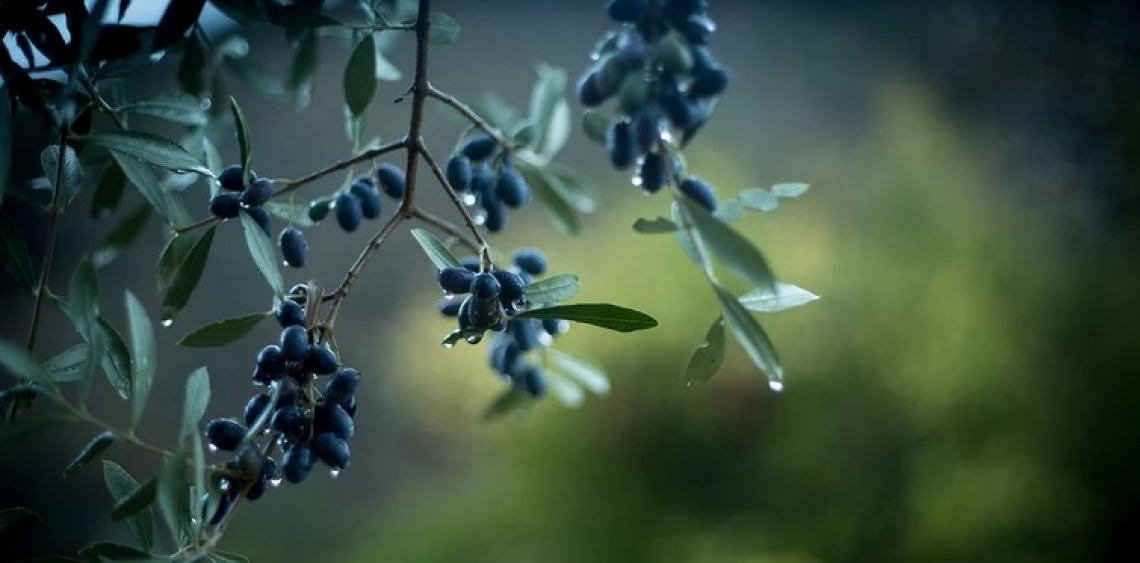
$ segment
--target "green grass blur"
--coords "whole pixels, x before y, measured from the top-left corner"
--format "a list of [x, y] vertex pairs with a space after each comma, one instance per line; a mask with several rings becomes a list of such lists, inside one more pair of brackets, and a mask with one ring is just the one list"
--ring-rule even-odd
[[[813, 189], [772, 215], [749, 215], [741, 228], [765, 250], [779, 277], [820, 294], [823, 299], [800, 310], [761, 317], [780, 351], [788, 373], [785, 393], [772, 395], [762, 376], [732, 342], [727, 367], [706, 386], [684, 387], [681, 372], [715, 313], [714, 295], [669, 236], [636, 236], [629, 228], [635, 218], [667, 212], [665, 197], [641, 198], [613, 172], [599, 177], [607, 208], [580, 239], [541, 237], [557, 271], [577, 271], [584, 282], [580, 301], [607, 300], [645, 310], [662, 321], [656, 330], [624, 336], [578, 326], [557, 345], [598, 360], [612, 376], [613, 392], [570, 411], [547, 399], [525, 416], [490, 425], [476, 422], [500, 384], [483, 368], [482, 349], [439, 350], [436, 344], [449, 325], [422, 314], [436, 296], [427, 288], [399, 310], [402, 338], [382, 345], [388, 374], [370, 398], [403, 427], [428, 436], [431, 462], [404, 461], [419, 470], [393, 490], [382, 474], [352, 485], [386, 490], [384, 507], [320, 508], [323, 517], [347, 528], [347, 541], [322, 547], [326, 560], [443, 562], [602, 561], [738, 562], [877, 561], [1065, 561], [1098, 559], [1114, 496], [1136, 491], [1126, 467], [1135, 462], [1137, 384], [1122, 371], [1137, 358], [1122, 321], [1137, 308], [1126, 283], [1137, 272], [1114, 247], [1099, 243], [1080, 199], [1060, 185], [1034, 185], [1031, 196], [1004, 188], [1003, 146], [951, 117], [926, 92], [908, 85], [882, 87], [862, 137], [827, 139], [757, 174], [747, 152], [717, 138], [697, 147], [689, 159], [727, 197], [737, 189], [781, 181], [807, 180]], [[260, 560], [288, 560], [291, 544], [240, 522], [226, 545]], [[525, 242], [548, 227], [536, 220], [530, 228], [508, 234], [500, 249]], [[297, 492], [295, 507], [315, 500]]]

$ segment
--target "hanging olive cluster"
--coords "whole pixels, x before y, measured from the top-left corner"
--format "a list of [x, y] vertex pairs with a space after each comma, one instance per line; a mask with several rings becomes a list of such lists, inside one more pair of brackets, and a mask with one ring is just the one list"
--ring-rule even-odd
[[[361, 378], [357, 369], [342, 367], [333, 349], [313, 339], [317, 332], [307, 327], [305, 302], [308, 294], [308, 286], [298, 285], [274, 309], [274, 315], [282, 328], [278, 342], [263, 347], [257, 355], [252, 378], [255, 384], [268, 387], [268, 391], [254, 396], [247, 403], [241, 420], [228, 418], [210, 420], [206, 428], [206, 437], [211, 451], [236, 452], [227, 464], [229, 475], [219, 481], [220, 503], [208, 518], [212, 524], [219, 523], [243, 492], [250, 501], [261, 498], [268, 485], [276, 485], [282, 480], [298, 484], [306, 479], [317, 461], [323, 462], [335, 474], [347, 466], [350, 456], [348, 441], [354, 433], [355, 395]], [[284, 453], [280, 463], [252, 439], [264, 433], [272, 433]]]
[[[517, 388], [536, 398], [545, 395], [546, 377], [540, 365], [527, 359], [525, 354], [552, 342], [553, 338], [567, 331], [570, 323], [560, 319], [511, 318], [526, 305], [525, 287], [547, 271], [547, 259], [538, 249], [520, 249], [514, 255], [511, 268], [481, 271], [481, 262], [476, 256], [461, 258], [462, 267], [439, 270], [438, 280], [445, 295], [437, 307], [444, 316], [457, 318], [459, 329], [470, 334], [469, 342], [481, 340], [483, 332], [488, 329], [495, 331], [489, 351], [489, 362], [494, 372]], [[458, 295], [467, 295], [460, 300]]]
[[446, 163], [445, 174], [448, 182], [456, 192], [465, 195], [466, 204], [477, 207], [476, 218], [482, 222], [490, 232], [500, 232], [505, 226], [507, 217], [506, 208], [517, 209], [531, 200], [531, 189], [513, 163], [513, 157], [508, 151], [504, 151], [491, 137], [483, 133], [477, 133], [466, 137]]
[[577, 84], [578, 99], [585, 107], [596, 107], [614, 99], [618, 115], [607, 131], [606, 148], [611, 164], [618, 170], [635, 169], [633, 184], [648, 193], [654, 193], [674, 182], [682, 193], [711, 211], [716, 208], [716, 195], [709, 184], [696, 177], [682, 177], [681, 164], [672, 152], [682, 147], [695, 135], [710, 116], [717, 98], [727, 87], [730, 77], [729, 71], [713, 57], [707, 43], [717, 27], [708, 15], [706, 0], [611, 0], [606, 3], [607, 15], [624, 26], [603, 36], [592, 55], [597, 62], [583, 74]]

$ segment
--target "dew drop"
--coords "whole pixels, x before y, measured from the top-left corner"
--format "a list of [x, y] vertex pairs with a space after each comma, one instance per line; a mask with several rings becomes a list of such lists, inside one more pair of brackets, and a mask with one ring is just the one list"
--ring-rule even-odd
[[207, 97], [200, 100], [199, 107], [202, 111], [208, 111], [213, 106], [213, 102], [211, 98]]
[[208, 444], [207, 448], [210, 453], [217, 453], [219, 450], [216, 446], [211, 443], [212, 444]]
[[172, 326], [173, 322], [173, 319], [165, 319], [161, 321], [161, 325], [164, 327], [168, 327]]
[[553, 343], [553, 337], [548, 333], [542, 331], [537, 336], [539, 343], [543, 346], [550, 347]]
[[660, 139], [668, 143], [673, 142], [674, 138], [671, 132], [667, 129], [666, 129], [660, 133]]
[[447, 341], [442, 343], [443, 348], [447, 349], [448, 350], [452, 349], [455, 347], [455, 343], [451, 341]]
[[631, 184], [635, 187], [641, 187], [643, 183], [643, 181], [640, 175], [636, 175], [631, 178]]
[[442, 296], [444, 300], [450, 300], [455, 298], [455, 294], [452, 292], [444, 290], [443, 292], [442, 290]]
[[771, 380], [773, 381], [769, 381], [769, 388], [774, 392], [778, 393], [784, 391], [784, 386], [783, 382], [775, 380]]
[[342, 470], [338, 469], [334, 468], [329, 471], [329, 474], [332, 479], [336, 479], [340, 475], [341, 471]]
[[480, 343], [483, 338], [483, 334], [475, 334], [469, 336], [465, 338], [466, 342], [473, 345]]
[[282, 261], [281, 265], [284, 267], [289, 267], [289, 263], [286, 261]]
[[463, 204], [467, 206], [471, 206], [475, 204], [477, 200], [476, 195], [468, 193], [463, 195], [461, 200]]
[[282, 482], [282, 478], [280, 477], [275, 477], [270, 479], [269, 478], [268, 482], [272, 487], [276, 487], [280, 486]]

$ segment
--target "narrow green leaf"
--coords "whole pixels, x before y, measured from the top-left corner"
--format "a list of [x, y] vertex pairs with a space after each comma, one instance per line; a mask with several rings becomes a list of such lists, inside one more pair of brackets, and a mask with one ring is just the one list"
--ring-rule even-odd
[[99, 289], [97, 276], [93, 262], [89, 257], [84, 256], [77, 265], [71, 279], [68, 295], [68, 302], [74, 315], [71, 319], [78, 333], [88, 342], [92, 339], [99, 314]]
[[543, 140], [540, 154], [549, 159], [554, 157], [562, 150], [569, 139], [572, 132], [572, 116], [569, 104], [564, 97], [558, 100], [554, 106], [546, 127], [546, 133]]
[[[194, 487], [191, 499], [199, 499], [204, 495], [208, 494], [206, 483], [206, 473], [205, 454], [202, 439], [202, 434], [196, 432], [191, 434], [191, 448], [193, 464]], [[199, 519], [198, 523], [200, 527], [204, 523]]]
[[808, 190], [809, 185], [801, 183], [783, 183], [774, 185], [770, 189], [758, 188], [752, 188], [741, 191], [739, 195], [740, 202], [744, 208], [750, 209], [762, 212], [773, 212], [779, 207], [779, 200], [796, 198]]
[[662, 217], [658, 217], [653, 219], [638, 218], [633, 225], [633, 231], [643, 234], [660, 234], [671, 233], [677, 231], [677, 226], [671, 221]]
[[182, 146], [166, 138], [148, 133], [134, 131], [97, 132], [84, 138], [85, 142], [91, 145], [103, 147], [116, 153], [136, 158], [165, 169], [195, 172], [213, 178], [213, 174]]
[[159, 95], [142, 99], [120, 107], [120, 111], [157, 118], [189, 126], [203, 126], [207, 124], [208, 118], [201, 106], [200, 100], [196, 97], [182, 92]]
[[212, 226], [201, 236], [197, 240], [177, 270], [164, 297], [161, 310], [161, 317], [164, 323], [174, 318], [186, 305], [201, 279], [209, 254], [216, 230], [216, 226]]
[[135, 428], [140, 420], [149, 397], [156, 369], [157, 349], [151, 320], [142, 304], [129, 289], [124, 291], [124, 299], [130, 331], [131, 369], [132, 388], [131, 429]]
[[294, 102], [298, 107], [306, 107], [311, 99], [311, 94], [316, 73], [319, 63], [320, 50], [319, 45], [319, 34], [311, 30], [301, 34], [294, 49], [294, 55], [290, 69], [288, 83], [288, 89], [292, 94]]
[[783, 199], [790, 199], [799, 197], [809, 189], [809, 184], [801, 183], [780, 183], [772, 186], [771, 192], [776, 196]]
[[744, 307], [752, 311], [764, 313], [772, 313], [784, 311], [804, 305], [818, 299], [819, 296], [793, 284], [780, 282], [776, 284], [776, 289], [774, 293], [758, 289], [753, 290], [741, 296], [739, 300]]
[[187, 224], [191, 221], [189, 214], [183, 206], [162, 188], [151, 169], [140, 160], [128, 155], [113, 151], [112, 156], [124, 175], [154, 209], [168, 224], [178, 226]]
[[158, 558], [142, 550], [126, 545], [113, 542], [101, 541], [86, 546], [79, 550], [78, 554], [90, 561], [152, 561]]
[[458, 260], [442, 242], [429, 232], [425, 230], [414, 227], [411, 231], [412, 236], [423, 249], [434, 265], [439, 269], [444, 269], [450, 267], [462, 267]]
[[563, 375], [553, 371], [545, 371], [545, 377], [547, 389], [550, 395], [554, 397], [560, 404], [570, 408], [579, 408], [584, 402], [585, 398], [585, 394], [582, 388], [576, 383]]
[[606, 143], [607, 132], [611, 125], [610, 120], [601, 113], [592, 109], [587, 109], [582, 113], [581, 123], [583, 132], [588, 139], [600, 145], [604, 146]]
[[343, 87], [346, 104], [353, 117], [360, 116], [367, 109], [373, 98], [377, 87], [376, 76], [376, 51], [373, 34], [367, 34], [355, 47], [345, 67], [343, 78]]
[[252, 161], [252, 146], [250, 138], [250, 131], [242, 109], [240, 105], [232, 95], [229, 98], [232, 115], [235, 122], [236, 132], [238, 138], [243, 177], [248, 176]]
[[199, 367], [187, 377], [186, 390], [183, 408], [182, 427], [181, 436], [184, 441], [189, 435], [196, 432], [198, 425], [208, 406], [211, 394], [208, 369], [204, 367]]
[[552, 221], [556, 229], [563, 234], [570, 236], [577, 236], [580, 230], [580, 219], [576, 210], [553, 185], [552, 179], [545, 168], [539, 168], [529, 163], [519, 160], [515, 166], [531, 188]]
[[768, 291], [775, 292], [775, 278], [759, 250], [749, 241], [698, 204], [682, 199], [680, 203], [686, 211], [704, 244], [730, 269], [743, 279], [747, 280]]
[[564, 70], [540, 63], [536, 68], [537, 77], [531, 91], [528, 118], [531, 123], [535, 124], [540, 145], [544, 146], [551, 129], [559, 102], [564, 102], [564, 93], [566, 88], [567, 76]]
[[255, 220], [246, 213], [241, 213], [241, 220], [245, 235], [246, 242], [252, 258], [257, 267], [269, 284], [275, 296], [283, 296], [285, 291], [283, 276], [277, 259], [275, 247], [265, 232]]
[[460, 29], [458, 22], [452, 17], [442, 12], [432, 12], [429, 17], [429, 31], [428, 35], [429, 43], [439, 45], [449, 44], [457, 40]]
[[712, 324], [706, 334], [704, 342], [696, 348], [689, 361], [685, 374], [686, 384], [702, 383], [714, 376], [723, 366], [725, 352], [724, 323], [722, 317], [718, 317]]
[[297, 200], [279, 201], [286, 198], [279, 198], [266, 203], [261, 207], [271, 215], [281, 219], [296, 227], [310, 227], [316, 224], [309, 218], [309, 201], [305, 200]]
[[14, 507], [0, 510], [0, 534], [10, 529], [42, 524], [42, 518], [38, 516], [35, 512], [23, 507]]
[[[111, 520], [118, 521], [139, 513], [150, 506], [156, 498], [158, 481], [153, 478], [128, 491], [124, 496], [118, 498], [110, 514]], [[104, 460], [105, 464], [109, 462]]]
[[107, 380], [123, 399], [131, 398], [132, 388], [131, 361], [130, 350], [119, 332], [101, 316], [99, 320], [100, 339], [107, 343], [107, 351], [101, 362]]
[[132, 244], [140, 237], [145, 230], [146, 225], [151, 213], [151, 207], [146, 204], [140, 204], [136, 209], [108, 234], [94, 254], [93, 259], [96, 268], [102, 268], [112, 263]]
[[234, 342], [249, 333], [258, 323], [269, 317], [272, 313], [254, 313], [225, 319], [201, 327], [187, 334], [178, 343], [181, 347], [206, 348], [222, 346]]
[[76, 457], [76, 458], [67, 465], [64, 471], [64, 476], [68, 477], [81, 469], [99, 457], [111, 447], [115, 441], [115, 436], [111, 431], [106, 431], [95, 436]]
[[630, 332], [648, 329], [658, 326], [658, 322], [647, 314], [631, 309], [611, 304], [599, 303], [589, 303], [558, 306], [529, 310], [517, 315], [516, 318], [555, 318], [569, 321], [589, 324], [620, 332]]
[[180, 544], [187, 539], [192, 525], [189, 499], [190, 491], [190, 484], [187, 474], [188, 460], [184, 452], [179, 451], [167, 459], [160, 474], [157, 495], [157, 504], [171, 538], [176, 538]]
[[42, 365], [54, 382], [61, 383], [79, 381], [84, 375], [84, 370], [89, 358], [89, 351], [87, 343], [81, 343], [72, 346], [46, 360]]
[[31, 291], [36, 286], [36, 278], [31, 261], [30, 255], [26, 241], [20, 230], [15, 227], [6, 215], [0, 217], [0, 258], [9, 274], [23, 286], [25, 290]]
[[729, 200], [721, 202], [714, 213], [715, 217], [726, 223], [734, 222], [742, 218], [744, 210], [743, 204], [737, 200]]
[[103, 217], [112, 213], [117, 209], [126, 185], [126, 178], [122, 170], [115, 161], [110, 161], [103, 171], [95, 190], [90, 211], [90, 215], [95, 218]]
[[499, 419], [511, 413], [515, 412], [525, 405], [529, 403], [529, 398], [525, 392], [519, 390], [515, 387], [511, 386], [490, 403], [484, 413], [484, 420], [491, 421]]
[[22, 347], [7, 340], [0, 340], [0, 366], [16, 377], [26, 377], [53, 392], [58, 393], [58, 388], [48, 373], [33, 356]]
[[555, 303], [569, 299], [578, 294], [580, 288], [578, 275], [570, 274], [563, 274], [544, 279], [527, 285], [524, 290], [527, 298], [530, 302], [546, 304]]
[[572, 379], [596, 395], [607, 395], [610, 390], [610, 382], [603, 370], [595, 364], [587, 360], [553, 348], [547, 348], [548, 356], [553, 365], [559, 372]]
[[60, 201], [63, 207], [67, 207], [78, 193], [82, 184], [82, 168], [78, 157], [74, 149], [70, 146], [65, 146], [62, 186], [55, 186], [57, 175], [57, 163], [59, 156], [59, 144], [53, 144], [45, 148], [41, 153], [41, 166], [48, 181], [54, 189], [60, 190], [62, 194]]
[[675, 237], [679, 245], [687, 257], [695, 264], [703, 269], [707, 268], [711, 268], [711, 264], [704, 264], [706, 251], [702, 247], [698, 246], [699, 240], [695, 235], [695, 232], [691, 225], [682, 214], [682, 209], [679, 201], [675, 200], [671, 203], [670, 210], [671, 221], [677, 226]]
[[741, 191], [738, 196], [741, 203], [746, 208], [762, 212], [770, 212], [776, 210], [779, 205], [778, 198], [770, 192], [762, 188], [752, 188]]
[[159, 293], [163, 293], [168, 289], [176, 274], [197, 241], [197, 237], [190, 234], [175, 234], [168, 241], [160, 255], [156, 270], [156, 280]]
[[735, 338], [755, 364], [767, 375], [770, 388], [776, 392], [783, 389], [783, 371], [774, 347], [767, 335], [752, 315], [724, 288], [714, 284], [714, 289], [722, 308], [725, 323]]

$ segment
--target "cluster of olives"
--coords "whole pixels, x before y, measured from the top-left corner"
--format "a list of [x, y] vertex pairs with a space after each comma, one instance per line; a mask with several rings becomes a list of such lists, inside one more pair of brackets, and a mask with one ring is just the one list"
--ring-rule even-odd
[[245, 212], [252, 218], [271, 236], [272, 231], [269, 214], [261, 207], [273, 197], [274, 185], [271, 179], [264, 177], [259, 177], [251, 171], [243, 176], [241, 165], [235, 164], [224, 168], [217, 178], [221, 190], [210, 199], [209, 206], [211, 213], [221, 219], [237, 218], [240, 213]]
[[621, 30], [608, 32], [601, 40], [593, 55], [597, 62], [581, 76], [577, 84], [578, 98], [584, 106], [595, 107], [615, 98], [619, 116], [607, 130], [606, 148], [611, 164], [618, 170], [636, 168], [632, 183], [648, 193], [654, 193], [675, 181], [681, 193], [710, 210], [716, 209], [716, 196], [710, 185], [697, 177], [680, 178], [680, 162], [672, 155], [669, 143], [677, 142], [674, 133], [680, 133], [679, 146], [684, 146], [710, 116], [717, 97], [727, 86], [731, 74], [712, 56], [707, 44], [716, 27], [708, 15], [706, 0], [608, 0], [606, 8], [610, 17], [624, 25]]
[[506, 208], [517, 209], [532, 199], [530, 187], [514, 165], [512, 155], [500, 147], [493, 138], [483, 133], [477, 133], [466, 137], [446, 163], [445, 174], [448, 182], [455, 191], [466, 196], [466, 202], [481, 209], [477, 216], [490, 232], [498, 232], [505, 226], [507, 217]]
[[[554, 337], [567, 331], [569, 323], [560, 319], [546, 319], [510, 318], [526, 304], [525, 287], [547, 271], [546, 257], [537, 249], [521, 249], [514, 254], [510, 269], [481, 272], [481, 261], [475, 257], [461, 258], [462, 268], [447, 268], [439, 272], [439, 283], [445, 294], [438, 307], [442, 315], [457, 318], [460, 330], [470, 335], [468, 342], [478, 342], [485, 330], [491, 329], [497, 332], [490, 347], [490, 364], [495, 373], [535, 398], [545, 395], [545, 375], [539, 365], [525, 359], [526, 353], [551, 343]], [[469, 293], [462, 301], [455, 295]], [[497, 282], [498, 292], [491, 291], [497, 285], [490, 280]]]
[[[318, 460], [328, 466], [334, 476], [348, 464], [350, 457], [348, 442], [354, 432], [353, 418], [356, 410], [356, 390], [361, 379], [358, 370], [341, 366], [335, 353], [326, 345], [315, 341], [313, 332], [306, 327], [305, 301], [308, 293], [307, 286], [298, 285], [274, 308], [274, 315], [282, 328], [278, 343], [265, 346], [257, 355], [253, 377], [254, 383], [269, 387], [269, 391], [254, 396], [247, 403], [241, 420], [229, 418], [211, 420], [206, 426], [206, 437], [211, 451], [236, 452], [227, 465], [231, 475], [220, 480], [221, 503], [210, 518], [211, 523], [218, 523], [243, 492], [249, 500], [256, 500], [265, 493], [266, 484], [277, 485], [283, 480], [293, 483], [304, 482]], [[280, 463], [257, 446], [250, 438], [264, 432], [272, 432], [284, 452]], [[318, 384], [321, 378], [327, 378], [322, 387]]]

